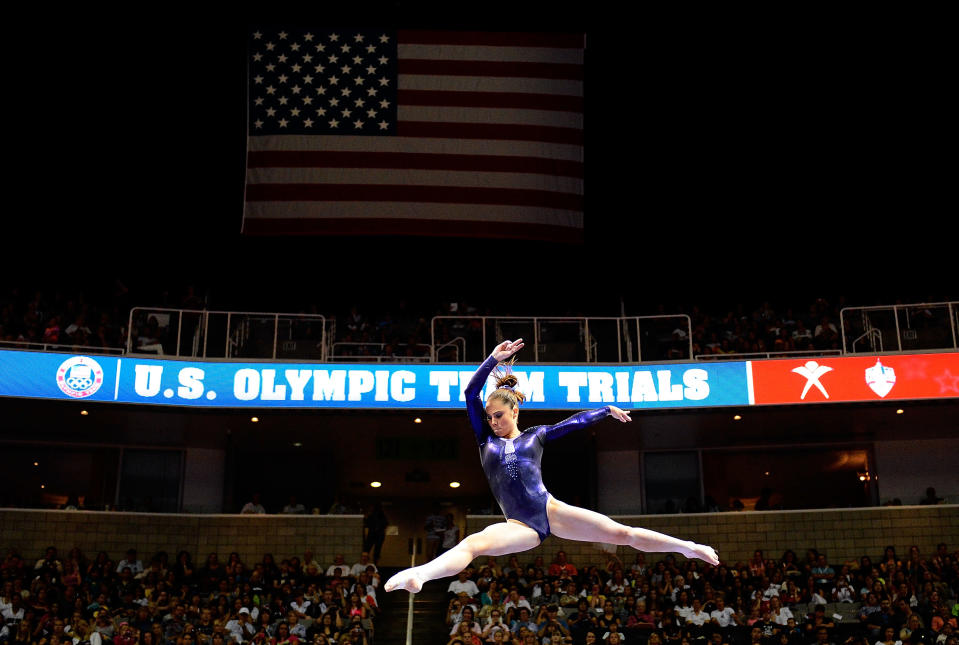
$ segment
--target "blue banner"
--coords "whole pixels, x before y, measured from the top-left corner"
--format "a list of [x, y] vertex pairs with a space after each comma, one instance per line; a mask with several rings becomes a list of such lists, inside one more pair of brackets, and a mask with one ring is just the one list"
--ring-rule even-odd
[[[223, 408], [298, 408], [461, 409], [464, 404], [463, 390], [477, 366], [423, 364], [308, 364], [265, 362], [253, 363], [169, 360], [0, 350], [0, 396]], [[681, 408], [748, 405], [746, 362], [717, 363], [630, 366], [616, 365], [518, 365], [513, 369], [527, 398], [524, 409], [584, 409], [610, 403], [626, 409], [651, 408]]]

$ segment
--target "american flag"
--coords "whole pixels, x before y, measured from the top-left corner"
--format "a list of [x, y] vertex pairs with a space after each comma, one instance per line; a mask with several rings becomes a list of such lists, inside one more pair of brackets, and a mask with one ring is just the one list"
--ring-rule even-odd
[[584, 38], [582, 34], [409, 31], [331, 31], [303, 29], [257, 29], [249, 38], [248, 145], [244, 218], [245, 234], [321, 233], [482, 236], [577, 241], [583, 238], [583, 74]]

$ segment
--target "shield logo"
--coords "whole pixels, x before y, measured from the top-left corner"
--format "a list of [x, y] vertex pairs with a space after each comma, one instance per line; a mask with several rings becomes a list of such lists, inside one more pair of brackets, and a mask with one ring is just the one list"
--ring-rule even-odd
[[883, 398], [891, 391], [896, 382], [896, 377], [894, 369], [882, 365], [878, 358], [875, 365], [865, 370], [865, 376], [866, 384], [878, 395]]

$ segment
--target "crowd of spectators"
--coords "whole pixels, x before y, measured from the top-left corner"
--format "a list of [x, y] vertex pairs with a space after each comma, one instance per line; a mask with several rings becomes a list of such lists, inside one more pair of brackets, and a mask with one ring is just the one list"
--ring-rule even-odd
[[641, 551], [630, 564], [610, 554], [604, 566], [573, 564], [562, 551], [549, 565], [540, 557], [524, 565], [516, 554], [501, 564], [491, 556], [462, 572], [448, 587], [449, 603], [446, 618], [450, 645], [512, 644], [517, 645], [580, 645], [593, 643], [663, 645], [956, 645], [959, 584], [959, 551], [949, 552], [946, 544], [939, 544], [935, 553], [923, 555], [915, 546], [902, 558], [891, 545], [875, 560], [867, 555], [851, 562], [830, 562], [826, 554], [810, 548], [802, 559], [789, 549], [778, 558], [769, 558], [759, 549], [750, 561], [712, 565], [667, 556], [648, 561]]
[[182, 551], [172, 558], [160, 551], [144, 562], [132, 548], [118, 562], [102, 551], [89, 558], [76, 547], [63, 556], [52, 546], [34, 562], [11, 549], [0, 566], [0, 617], [0, 643], [7, 645], [293, 645], [368, 645], [374, 641], [374, 618], [380, 611], [376, 599], [380, 580], [377, 567], [364, 552], [352, 566], [340, 554], [326, 566], [316, 561], [311, 551], [277, 561], [268, 553], [257, 563], [245, 563], [235, 551], [223, 562], [215, 552], [196, 563], [189, 552]]
[[[253, 293], [241, 302], [224, 301], [209, 289], [186, 284], [175, 290], [126, 285], [118, 279], [107, 287], [94, 290], [34, 289], [11, 287], [0, 293], [0, 341], [10, 344], [123, 349], [131, 337], [133, 347], [164, 353], [173, 353], [175, 332], [162, 315], [136, 317], [130, 329], [129, 315], [132, 307], [250, 311], [264, 310], [323, 315], [331, 322], [334, 357], [387, 358], [421, 360], [430, 356], [430, 343], [445, 344], [460, 336], [478, 336], [479, 316], [607, 316], [622, 313], [586, 300], [581, 308], [562, 307], [562, 312], [553, 304], [528, 305], [526, 309], [514, 310], [517, 304], [492, 297], [488, 302], [469, 298], [454, 301], [402, 300], [392, 302], [356, 299], [345, 302], [310, 303], [301, 301], [259, 302]], [[834, 299], [816, 298], [810, 303], [797, 302], [709, 305], [658, 304], [627, 314], [644, 316], [688, 314], [691, 321], [693, 356], [841, 350], [840, 310], [851, 303], [843, 296]], [[675, 344], [681, 358], [688, 358], [689, 336], [685, 325], [672, 326], [659, 341]], [[445, 319], [432, 326], [434, 316], [477, 317], [471, 321]], [[856, 302], [856, 307], [892, 303]]]
[[845, 297], [831, 303], [823, 298], [818, 298], [802, 311], [795, 306], [775, 307], [767, 300], [752, 310], [740, 304], [725, 313], [709, 312], [695, 306], [690, 311], [693, 339], [693, 355], [751, 354], [782, 353], [802, 351], [839, 351], [843, 346], [840, 331], [840, 311], [847, 305]]

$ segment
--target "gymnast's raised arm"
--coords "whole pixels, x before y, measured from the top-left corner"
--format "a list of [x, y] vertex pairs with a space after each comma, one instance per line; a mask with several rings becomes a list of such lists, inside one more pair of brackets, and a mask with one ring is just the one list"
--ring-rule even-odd
[[501, 361], [505, 360], [521, 349], [524, 345], [522, 338], [515, 341], [504, 341], [497, 346], [472, 376], [464, 391], [469, 419], [478, 443], [483, 444], [491, 433], [487, 421], [487, 417], [484, 403], [482, 399], [482, 390], [490, 374]]

